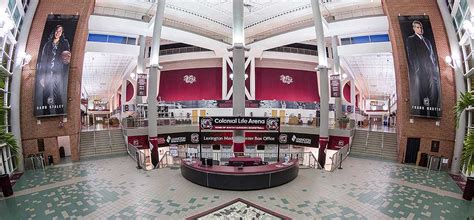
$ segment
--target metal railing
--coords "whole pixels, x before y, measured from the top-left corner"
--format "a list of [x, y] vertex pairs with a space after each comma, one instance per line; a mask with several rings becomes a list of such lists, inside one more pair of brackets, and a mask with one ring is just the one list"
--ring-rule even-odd
[[132, 158], [136, 163], [137, 161], [137, 168], [141, 168], [145, 170], [146, 170], [145, 158], [145, 154], [137, 148], [134, 146], [130, 144], [128, 144], [127, 147], [127, 152]]
[[342, 163], [347, 157], [349, 153], [349, 145], [346, 145], [333, 154], [333, 156], [328, 158], [331, 160], [331, 167], [329, 171], [331, 172], [338, 168], [342, 169]]

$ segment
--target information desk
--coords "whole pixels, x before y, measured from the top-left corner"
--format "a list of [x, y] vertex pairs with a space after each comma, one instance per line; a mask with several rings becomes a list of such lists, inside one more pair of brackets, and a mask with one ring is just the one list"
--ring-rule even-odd
[[181, 170], [182, 176], [192, 182], [203, 186], [220, 189], [233, 190], [254, 190], [275, 187], [290, 182], [298, 176], [299, 168], [297, 159], [292, 160], [287, 163], [282, 162], [268, 165], [242, 167], [222, 166], [201, 166], [201, 162], [197, 160], [190, 161], [185, 159], [181, 164]]
[[229, 158], [228, 165], [231, 166], [237, 166], [240, 164], [242, 164], [244, 166], [253, 166], [262, 165], [262, 159], [259, 157], [231, 157], [233, 158]]

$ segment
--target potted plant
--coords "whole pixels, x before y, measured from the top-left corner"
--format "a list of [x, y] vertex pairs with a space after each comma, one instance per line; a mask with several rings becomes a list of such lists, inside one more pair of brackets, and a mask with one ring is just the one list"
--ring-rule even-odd
[[350, 120], [345, 114], [344, 116], [338, 119], [339, 124], [339, 128], [344, 129], [348, 128], [347, 127], [347, 123], [348, 124]]
[[[474, 167], [474, 129], [469, 128], [465, 137], [464, 142], [464, 146], [461, 158], [461, 166], [465, 171], [468, 176], [470, 176], [472, 174]], [[469, 92], [462, 94], [461, 95], [456, 104], [454, 108], [456, 115], [456, 125], [459, 126], [459, 119], [461, 116], [462, 112], [471, 106], [474, 106], [474, 96]], [[468, 177], [463, 196], [466, 200], [471, 200], [474, 193], [474, 177], [470, 177]]]

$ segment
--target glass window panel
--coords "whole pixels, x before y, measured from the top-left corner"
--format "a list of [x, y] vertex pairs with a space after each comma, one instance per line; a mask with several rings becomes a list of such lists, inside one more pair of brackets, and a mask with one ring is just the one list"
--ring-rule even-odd
[[136, 45], [136, 38], [127, 38], [127, 44], [134, 45]]
[[13, 19], [16, 25], [18, 23], [21, 16], [20, 15], [20, 11], [19, 13], [18, 6], [17, 9], [16, 7], [13, 15]]
[[460, 28], [462, 25], [461, 26], [463, 18], [463, 17], [460, 10], [458, 8], [458, 12], [457, 10], [455, 17], [456, 22]]
[[88, 39], [88, 41], [101, 42], [107, 42], [107, 35], [95, 34], [89, 34]]
[[368, 43], [370, 42], [369, 36], [360, 36], [358, 37], [353, 37], [351, 38], [352, 44]]
[[8, 6], [11, 12], [12, 11], [13, 11], [16, 1], [14, 0], [9, 0]]
[[341, 45], [349, 45], [350, 43], [350, 38], [342, 38], [341, 41]]
[[466, 12], [468, 8], [468, 5], [467, 0], [460, 0], [460, 7], [463, 12]]
[[389, 36], [386, 34], [382, 34], [384, 35], [371, 35], [370, 38], [371, 42], [389, 42], [390, 40], [389, 41]]
[[126, 38], [121, 36], [117, 36], [109, 35], [108, 40], [109, 43], [117, 43], [124, 44], [126, 42]]

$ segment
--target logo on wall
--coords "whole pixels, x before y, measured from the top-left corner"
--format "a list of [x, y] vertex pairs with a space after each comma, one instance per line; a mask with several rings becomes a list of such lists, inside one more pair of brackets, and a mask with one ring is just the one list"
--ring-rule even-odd
[[192, 84], [196, 82], [197, 79], [196, 78], [194, 75], [185, 75], [183, 78], [184, 82], [188, 84]]
[[171, 137], [169, 136], [167, 136], [166, 141], [168, 143], [170, 143], [171, 139]]
[[293, 78], [291, 76], [287, 75], [281, 75], [280, 77], [280, 81], [282, 81], [284, 83], [289, 85], [289, 84], [293, 83]]
[[140, 143], [138, 142], [140, 141], [136, 139], [132, 141], [134, 142], [132, 143], [134, 146], [138, 146]]
[[194, 143], [199, 143], [199, 134], [195, 133], [194, 133], [192, 134], [191, 135], [191, 142]]
[[201, 128], [204, 129], [211, 129], [212, 127], [212, 118], [203, 118], [201, 121]]
[[279, 142], [283, 144], [287, 143], [288, 139], [286, 138], [288, 138], [286, 134], [281, 134], [279, 137]]
[[277, 130], [279, 126], [279, 124], [278, 120], [274, 118], [271, 118], [267, 120], [267, 129], [270, 130]]

